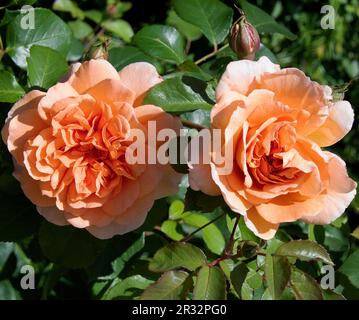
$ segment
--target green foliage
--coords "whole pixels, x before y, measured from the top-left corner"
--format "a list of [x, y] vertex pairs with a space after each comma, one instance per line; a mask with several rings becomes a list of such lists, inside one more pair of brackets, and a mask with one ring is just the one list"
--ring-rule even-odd
[[107, 30], [118, 36], [126, 42], [130, 42], [134, 34], [134, 33], [130, 24], [124, 20], [119, 19], [117, 20], [111, 21], [111, 20], [103, 22], [102, 26]]
[[179, 268], [184, 268], [190, 271], [194, 271], [199, 267], [206, 263], [206, 257], [202, 251], [197, 247], [188, 243], [175, 242], [168, 245], [164, 247], [157, 251], [149, 265], [149, 269], [155, 272], [161, 272]]
[[102, 298], [104, 300], [109, 300], [128, 299], [133, 297], [134, 291], [138, 290], [140, 291], [145, 289], [154, 282], [153, 281], [145, 278], [140, 275], [135, 275], [126, 278], [122, 280], [118, 279], [105, 293]]
[[151, 56], [171, 63], [180, 64], [185, 60], [185, 56], [184, 52], [185, 44], [184, 40], [180, 33], [174, 28], [169, 26], [159, 25], [154, 25], [150, 26], [147, 26], [142, 29], [135, 35], [134, 39], [134, 43], [142, 50], [146, 53]]
[[68, 66], [65, 58], [55, 50], [45, 47], [35, 45], [31, 47], [29, 57], [27, 58], [27, 62], [29, 85], [30, 87], [37, 86], [42, 88], [47, 89], [53, 85], [67, 72]]
[[167, 271], [160, 277], [158, 281], [149, 286], [142, 294], [140, 298], [142, 300], [174, 300], [183, 299], [186, 295], [188, 288], [190, 285], [188, 280], [190, 279], [188, 273], [184, 271]]
[[3, 102], [15, 102], [25, 93], [23, 89], [19, 84], [13, 74], [7, 71], [0, 71], [0, 80], [1, 84], [0, 93], [0, 101]]
[[[212, 223], [202, 229], [203, 240], [209, 250], [218, 255], [222, 253], [225, 247], [226, 243], [224, 236], [219, 226], [215, 223]], [[200, 228], [204, 226], [210, 222], [214, 217], [211, 217], [202, 213], [190, 213], [183, 217], [183, 222], [187, 224], [195, 227]]]
[[305, 240], [298, 240], [296, 241], [291, 241], [282, 245], [276, 250], [276, 254], [284, 256], [295, 257], [303, 261], [318, 260], [330, 265], [334, 265], [329, 255], [325, 249], [321, 246], [313, 241]]
[[274, 33], [278, 33], [283, 35], [287, 37], [287, 38], [291, 40], [295, 40], [296, 36], [285, 27], [274, 20], [273, 17], [266, 13], [266, 12], [244, 0], [239, 0], [239, 2], [248, 19], [256, 28], [258, 32]]
[[290, 284], [297, 300], [323, 300], [322, 292], [320, 287], [314, 279], [309, 275], [297, 269], [293, 268], [291, 274], [290, 280]]
[[194, 288], [193, 297], [194, 300], [226, 300], [226, 284], [225, 277], [223, 271], [219, 267], [215, 266], [214, 267], [208, 266], [203, 266], [199, 271], [196, 280]]
[[270, 293], [273, 299], [279, 299], [283, 292], [289, 281], [291, 272], [290, 271], [290, 266], [288, 261], [286, 257], [274, 256], [267, 254], [265, 261], [265, 276], [267, 285]]
[[153, 64], [154, 60], [135, 47], [129, 46], [125, 46], [127, 47], [115, 47], [110, 49], [109, 52], [109, 60], [112, 65], [118, 70], [120, 70], [130, 63], [139, 62], [148, 62]]
[[30, 49], [33, 45], [37, 45], [51, 48], [66, 56], [70, 48], [70, 36], [71, 32], [68, 26], [57, 16], [49, 10], [40, 8], [36, 8], [34, 11], [34, 20], [35, 22], [34, 29], [29, 28], [25, 29], [21, 27], [23, 16], [19, 14], [10, 22], [7, 28], [7, 52], [17, 66], [24, 69], [27, 67], [26, 60], [30, 53]]
[[357, 250], [353, 253], [352, 253], [340, 268], [339, 271], [348, 277], [349, 281], [357, 288], [359, 288], [359, 276], [358, 272], [359, 256], [359, 250]]
[[169, 112], [178, 112], [189, 111], [199, 109], [210, 109], [211, 105], [206, 101], [200, 93], [194, 91], [189, 85], [185, 84], [182, 78], [176, 77], [174, 78], [168, 79], [157, 85], [150, 90], [145, 99], [144, 103], [156, 105]]
[[218, 0], [174, 0], [174, 7], [179, 17], [191, 24], [197, 26], [213, 45], [218, 45], [225, 39], [229, 32], [232, 22], [232, 10], [228, 7]]

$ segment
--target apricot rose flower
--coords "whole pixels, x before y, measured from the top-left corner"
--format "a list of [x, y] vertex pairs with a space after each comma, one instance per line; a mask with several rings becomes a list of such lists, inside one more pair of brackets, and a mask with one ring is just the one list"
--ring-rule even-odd
[[49, 221], [58, 225], [70, 224], [79, 228], [85, 228], [97, 238], [108, 238], [134, 230], [142, 224], [156, 199], [176, 193], [180, 176], [171, 169], [169, 165], [130, 165], [126, 162], [125, 153], [131, 142], [132, 128], [140, 129], [146, 134], [148, 120], [156, 121], [156, 129], [170, 128], [179, 133], [181, 125], [177, 119], [166, 113], [161, 108], [151, 105], [142, 105], [145, 93], [153, 86], [162, 80], [153, 66], [147, 63], [135, 63], [128, 66], [118, 73], [111, 64], [104, 60], [92, 60], [81, 64], [74, 65], [68, 79], [50, 88], [46, 93], [35, 90], [30, 92], [14, 105], [10, 111], [2, 132], [2, 137], [14, 159], [15, 167], [15, 175], [27, 197], [36, 205], [39, 212]]
[[293, 68], [282, 69], [263, 56], [258, 62], [245, 60], [230, 63], [220, 81], [216, 91], [216, 103], [211, 113], [211, 127], [221, 129], [223, 133], [222, 146], [232, 141], [234, 146], [233, 159], [225, 159], [233, 162], [233, 170], [228, 174], [220, 174], [219, 168], [212, 159], [210, 165], [194, 165], [190, 173], [190, 183], [192, 188], [213, 195], [222, 194], [227, 204], [233, 211], [243, 215], [247, 226], [256, 234], [265, 240], [273, 237], [280, 223], [302, 220], [309, 223], [320, 224], [328, 224], [340, 216], [356, 195], [356, 183], [348, 175], [344, 161], [334, 154], [319, 148], [332, 145], [344, 137], [352, 127], [354, 115], [350, 103], [346, 101], [333, 102], [331, 89], [312, 81], [300, 70]]

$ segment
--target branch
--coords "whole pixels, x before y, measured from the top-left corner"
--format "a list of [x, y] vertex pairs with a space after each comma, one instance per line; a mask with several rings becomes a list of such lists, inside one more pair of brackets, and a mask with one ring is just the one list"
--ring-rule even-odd
[[201, 58], [195, 62], [196, 65], [200, 64], [213, 57], [219, 53], [220, 52], [227, 48], [229, 45], [230, 44], [225, 44], [225, 45], [218, 49], [216, 46], [214, 49], [214, 51]]

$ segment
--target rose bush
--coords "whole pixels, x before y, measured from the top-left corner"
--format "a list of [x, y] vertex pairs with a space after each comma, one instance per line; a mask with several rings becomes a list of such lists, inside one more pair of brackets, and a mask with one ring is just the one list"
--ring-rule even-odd
[[[0, 143], [0, 299], [86, 299], [121, 300], [125, 299], [244, 300], [335, 300], [359, 298], [359, 279], [357, 273], [359, 262], [359, 197], [355, 196], [359, 143], [357, 125], [358, 86], [355, 86], [358, 67], [355, 32], [359, 26], [356, 17], [357, 0], [334, 1], [335, 18], [327, 5], [321, 9], [308, 1], [297, 2], [250, 0], [164, 0], [159, 7], [152, 1], [3, 0], [0, 6], [0, 119], [3, 139]], [[134, 313], [137, 307], [124, 302], [121, 309]], [[206, 162], [193, 163], [201, 154]], [[172, 167], [162, 163], [169, 159]]]
[[234, 159], [225, 159], [233, 162], [233, 171], [228, 174], [221, 174], [216, 163], [196, 165], [190, 173], [191, 188], [213, 195], [222, 194], [226, 202], [233, 211], [243, 215], [248, 228], [263, 239], [269, 239], [273, 237], [280, 223], [295, 221], [299, 219], [309, 223], [322, 224], [329, 224], [339, 217], [346, 209], [356, 194], [356, 183], [348, 177], [344, 161], [330, 151], [322, 151], [320, 147], [326, 147], [332, 145], [344, 137], [351, 129], [354, 119], [354, 114], [350, 103], [346, 101], [333, 102], [332, 91], [328, 86], [322, 86], [306, 77], [303, 72], [295, 68], [282, 69], [267, 58], [263, 57], [257, 61], [242, 60], [228, 64], [216, 90], [216, 104], [211, 112], [211, 128], [221, 129], [223, 133], [222, 141], [224, 150], [226, 144], [231, 143], [234, 149]]
[[167, 127], [179, 132], [181, 125], [179, 120], [164, 112], [161, 108], [151, 105], [143, 105], [143, 97], [150, 88], [160, 82], [161, 78], [154, 67], [147, 63], [136, 63], [129, 65], [118, 73], [106, 60], [91, 60], [82, 64], [74, 65], [68, 79], [53, 86], [46, 93], [35, 90], [30, 92], [14, 105], [10, 111], [2, 132], [3, 139], [14, 158], [15, 166], [15, 175], [27, 197], [37, 206], [37, 211], [49, 221], [58, 225], [70, 224], [79, 228], [85, 228], [96, 237], [103, 239], [134, 230], [143, 223], [155, 200], [177, 192], [180, 176], [168, 165], [135, 164], [131, 165], [126, 162], [125, 153], [133, 141], [132, 129], [142, 130], [146, 137], [148, 121], [155, 121], [157, 131]]

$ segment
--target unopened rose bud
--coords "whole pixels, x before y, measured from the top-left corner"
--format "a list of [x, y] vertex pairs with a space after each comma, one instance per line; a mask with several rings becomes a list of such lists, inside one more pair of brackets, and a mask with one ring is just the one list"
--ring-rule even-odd
[[108, 60], [108, 50], [111, 40], [110, 38], [103, 38], [101, 42], [96, 45], [98, 46], [93, 47], [90, 52], [89, 57], [91, 57], [93, 59], [101, 59]]
[[230, 46], [240, 59], [246, 59], [253, 60], [255, 56], [256, 51], [260, 48], [260, 38], [258, 33], [254, 26], [247, 21], [245, 17], [241, 17], [239, 21], [232, 26], [230, 40]]

